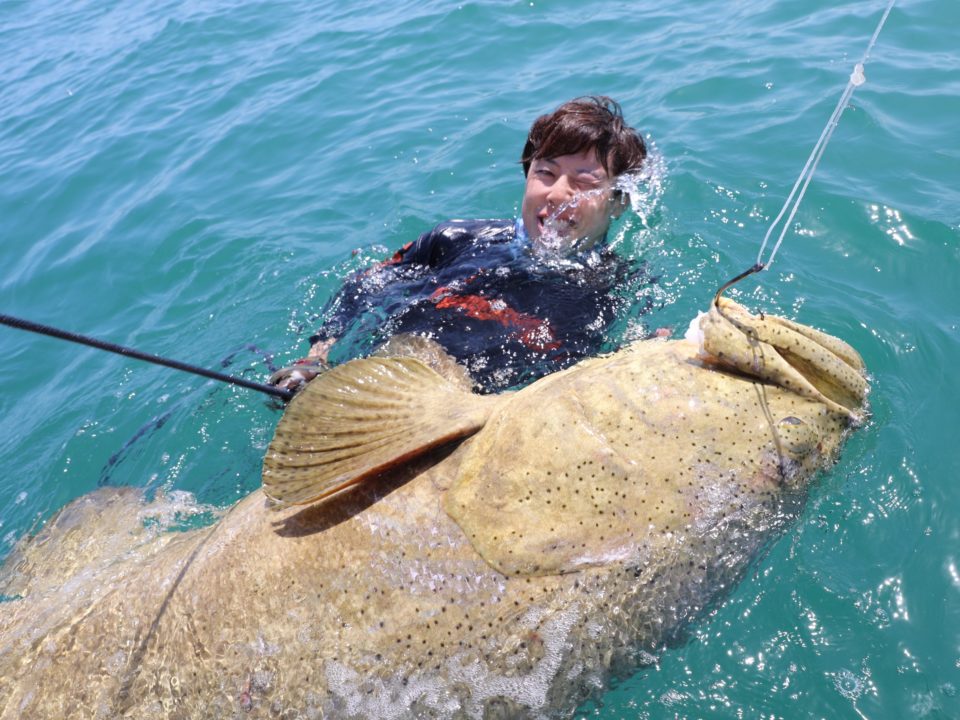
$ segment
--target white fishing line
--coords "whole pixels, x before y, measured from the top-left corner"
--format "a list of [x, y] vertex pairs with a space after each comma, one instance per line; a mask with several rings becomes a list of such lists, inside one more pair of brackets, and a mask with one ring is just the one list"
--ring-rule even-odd
[[[838, 124], [841, 114], [846, 107], [855, 89], [866, 82], [864, 67], [881, 30], [896, 0], [890, 0], [869, 42], [863, 57], [855, 66], [841, 97], [807, 160], [805, 165], [776, 218], [767, 230], [757, 257], [756, 265], [765, 269], [769, 268], [788, 230], [832, 135]], [[789, 207], [789, 214], [784, 222], [777, 240], [766, 262], [761, 261], [769, 239]]]

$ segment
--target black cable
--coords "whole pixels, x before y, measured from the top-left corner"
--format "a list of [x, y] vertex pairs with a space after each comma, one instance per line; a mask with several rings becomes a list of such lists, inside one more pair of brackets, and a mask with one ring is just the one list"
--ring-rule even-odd
[[719, 299], [723, 292], [743, 279], [751, 274], [762, 271], [764, 269], [765, 265], [761, 263], [757, 263], [732, 279], [726, 282], [717, 292], [713, 300], [713, 304], [719, 308]]
[[220, 373], [174, 360], [138, 351], [130, 348], [18, 318], [0, 314], [0, 324], [65, 340], [145, 361], [258, 391], [288, 401], [295, 395], [292, 391], [230, 375]]

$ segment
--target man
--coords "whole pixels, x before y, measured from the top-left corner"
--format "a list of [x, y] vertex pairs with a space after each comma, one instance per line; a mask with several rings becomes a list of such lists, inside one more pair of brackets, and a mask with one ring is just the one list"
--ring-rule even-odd
[[432, 338], [467, 369], [479, 391], [492, 392], [528, 382], [605, 349], [606, 334], [622, 306], [631, 302], [618, 293], [638, 275], [604, 243], [611, 222], [627, 206], [628, 196], [616, 186], [618, 177], [640, 170], [647, 153], [641, 135], [625, 123], [618, 103], [603, 96], [574, 99], [533, 122], [521, 158], [526, 180], [520, 216], [517, 220], [457, 220], [440, 224], [380, 264], [348, 279], [323, 312], [324, 319], [306, 359], [275, 374], [271, 382], [295, 390], [322, 370], [331, 351], [342, 360], [367, 354], [391, 337], [406, 333]]

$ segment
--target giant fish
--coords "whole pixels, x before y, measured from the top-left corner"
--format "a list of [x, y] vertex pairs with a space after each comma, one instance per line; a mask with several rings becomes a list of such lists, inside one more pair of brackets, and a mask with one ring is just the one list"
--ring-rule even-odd
[[13, 552], [0, 573], [0, 718], [568, 718], [580, 703], [684, 637], [685, 628], [721, 600], [753, 561], [799, 512], [812, 477], [835, 458], [843, 437], [864, 417], [867, 389], [862, 360], [846, 342], [783, 318], [753, 314], [720, 297], [682, 339], [640, 341], [608, 356], [590, 359], [510, 393], [479, 397], [450, 375], [412, 357], [372, 357], [345, 363], [317, 378], [290, 402], [264, 460], [263, 485], [206, 528], [156, 534], [142, 518], [152, 509], [136, 489], [103, 489], [73, 502]]

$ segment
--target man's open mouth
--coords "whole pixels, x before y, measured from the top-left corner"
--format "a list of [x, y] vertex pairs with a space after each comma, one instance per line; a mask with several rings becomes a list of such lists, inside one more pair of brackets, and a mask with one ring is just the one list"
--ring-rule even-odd
[[576, 229], [577, 225], [576, 221], [572, 218], [568, 218], [549, 216], [543, 216], [537, 215], [537, 224], [539, 233], [543, 234], [545, 231], [560, 235], [565, 235]]

